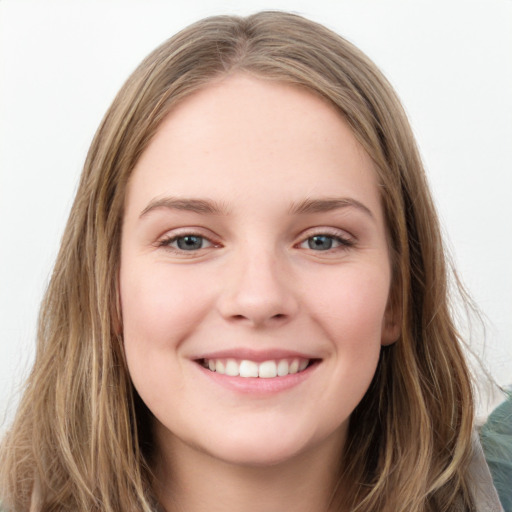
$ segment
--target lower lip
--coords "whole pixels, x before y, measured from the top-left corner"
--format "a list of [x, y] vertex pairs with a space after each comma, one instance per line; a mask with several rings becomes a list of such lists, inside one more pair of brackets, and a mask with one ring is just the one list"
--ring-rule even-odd
[[319, 365], [319, 363], [315, 362], [301, 372], [280, 377], [268, 378], [262, 378], [231, 376], [214, 372], [204, 367], [197, 363], [194, 363], [204, 376], [217, 384], [235, 392], [243, 394], [267, 396], [279, 393], [293, 388], [299, 385], [311, 376]]

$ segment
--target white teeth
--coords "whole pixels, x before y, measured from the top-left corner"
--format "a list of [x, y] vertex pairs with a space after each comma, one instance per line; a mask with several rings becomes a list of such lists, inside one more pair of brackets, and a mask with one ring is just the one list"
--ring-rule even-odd
[[242, 377], [258, 377], [259, 375], [258, 368], [258, 364], [254, 362], [247, 360], [243, 360], [240, 364], [239, 375]]
[[225, 365], [221, 360], [217, 360], [216, 363], [216, 372], [221, 374], [225, 374]]
[[226, 375], [233, 376], [238, 376], [239, 374], [239, 367], [238, 363], [234, 360], [232, 359], [228, 359], [226, 363], [225, 372]]
[[290, 374], [294, 374], [303, 371], [308, 367], [311, 360], [295, 358], [293, 359], [267, 360], [259, 364], [253, 361], [247, 360], [240, 361], [233, 359], [213, 359], [203, 360], [203, 366], [211, 371], [230, 376], [238, 376], [246, 378], [268, 378], [283, 377]]
[[289, 371], [289, 365], [287, 360], [280, 360], [277, 366], [277, 375], [280, 376], [284, 376], [288, 375]]
[[299, 370], [299, 363], [298, 359], [294, 359], [291, 363], [288, 370], [290, 374], [293, 374], [298, 372]]
[[275, 362], [276, 361], [266, 361], [262, 363], [261, 363], [259, 367], [259, 377], [262, 378], [273, 378], [277, 376], [277, 366]]

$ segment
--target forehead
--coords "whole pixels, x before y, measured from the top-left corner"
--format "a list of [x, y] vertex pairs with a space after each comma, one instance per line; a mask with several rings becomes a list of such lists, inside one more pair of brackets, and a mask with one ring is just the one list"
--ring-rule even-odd
[[348, 125], [335, 107], [325, 100], [305, 89], [279, 82], [261, 79], [242, 74], [237, 74], [210, 84], [181, 101], [165, 118], [151, 142], [134, 169], [127, 197], [128, 203], [161, 195], [188, 196], [192, 193], [201, 196], [220, 196], [221, 201], [228, 197], [236, 198], [241, 190], [250, 197], [257, 191], [264, 191], [267, 197], [284, 198], [283, 193], [292, 201], [301, 201], [306, 196], [329, 196], [337, 186], [339, 193], [372, 202], [376, 208], [379, 202], [376, 174], [371, 159], [356, 140]]

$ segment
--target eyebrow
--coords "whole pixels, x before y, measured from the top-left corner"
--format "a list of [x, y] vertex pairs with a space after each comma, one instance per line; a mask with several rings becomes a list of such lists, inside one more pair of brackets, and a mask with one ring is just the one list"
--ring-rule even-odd
[[352, 198], [331, 198], [313, 199], [309, 198], [292, 205], [290, 209], [290, 214], [306, 214], [327, 212], [343, 208], [352, 207], [362, 211], [373, 219], [375, 218], [371, 210], [361, 202]]
[[[174, 210], [188, 211], [204, 215], [227, 215], [228, 211], [225, 206], [217, 202], [207, 199], [183, 198], [165, 197], [152, 200], [141, 213], [140, 217], [144, 216], [156, 209], [164, 208]], [[293, 203], [289, 209], [289, 214], [307, 214], [327, 212], [343, 208], [352, 207], [358, 209], [374, 219], [374, 216], [370, 209], [362, 203], [352, 198], [324, 198], [316, 199], [308, 198], [296, 203]]]
[[224, 206], [217, 202], [205, 199], [181, 198], [165, 197], [152, 200], [141, 213], [139, 217], [143, 217], [153, 210], [163, 208], [174, 210], [181, 210], [194, 212], [200, 214], [223, 215], [227, 215], [227, 210]]

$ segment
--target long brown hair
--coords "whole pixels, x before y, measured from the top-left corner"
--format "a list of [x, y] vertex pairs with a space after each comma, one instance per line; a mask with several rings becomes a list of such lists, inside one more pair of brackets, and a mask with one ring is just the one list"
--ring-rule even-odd
[[410, 126], [393, 89], [371, 61], [350, 43], [324, 27], [295, 15], [278, 12], [263, 12], [245, 18], [222, 16], [205, 19], [181, 31], [148, 56], [123, 86], [99, 127], [90, 149], [48, 290], [41, 308], [36, 360], [13, 424], [2, 443], [1, 494], [5, 505], [13, 511], [153, 511], [150, 462], [152, 443], [147, 411], [133, 389], [123, 355], [122, 326], [118, 297], [118, 275], [121, 230], [126, 186], [133, 168], [165, 116], [176, 103], [213, 80], [235, 72], [244, 72], [268, 80], [277, 80], [308, 89], [334, 103], [376, 165], [389, 235], [394, 275], [390, 301], [403, 314], [400, 340], [382, 350], [377, 372], [367, 393], [352, 415], [340, 476], [344, 483], [339, 510], [404, 512], [468, 510], [472, 507], [466, 483], [466, 469], [471, 452], [473, 405], [471, 386], [459, 339], [450, 314], [446, 262], [438, 221]]

